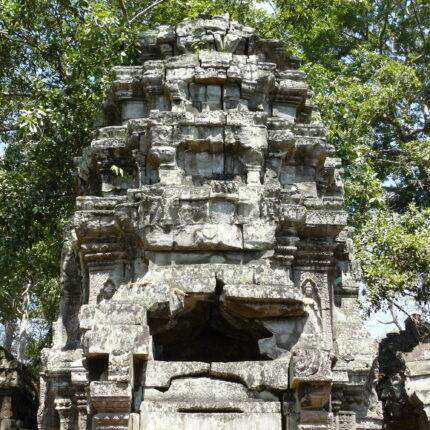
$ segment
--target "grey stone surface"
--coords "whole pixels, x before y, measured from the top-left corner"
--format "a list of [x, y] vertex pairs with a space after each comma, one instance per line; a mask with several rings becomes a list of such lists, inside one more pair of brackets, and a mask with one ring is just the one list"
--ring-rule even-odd
[[389, 430], [430, 430], [430, 324], [410, 317], [405, 321], [405, 329], [398, 333], [390, 333], [380, 342], [379, 357], [380, 376], [377, 387], [378, 393], [383, 403], [385, 427]]
[[260, 39], [253, 30], [225, 16], [200, 18], [143, 32], [141, 39], [141, 65], [115, 68], [111, 99], [105, 103], [102, 118], [91, 146], [76, 160], [79, 189], [75, 215], [65, 242], [61, 280], [63, 291], [60, 320], [55, 324], [54, 346], [45, 352], [39, 429], [90, 430], [240, 429], [381, 429], [379, 402], [373, 397], [374, 351], [367, 339], [357, 308], [358, 276], [343, 200], [342, 165], [327, 140], [298, 61], [282, 41]]
[[168, 391], [164, 392], [149, 388], [144, 389], [144, 400], [140, 406], [141, 418], [141, 429], [167, 429], [173, 428], [184, 429], [236, 429], [243, 430], [248, 429], [259, 430], [268, 429], [281, 430], [281, 404], [276, 397], [268, 399], [259, 395], [255, 392], [249, 391], [238, 383], [206, 378], [186, 378], [176, 379], [172, 382]]
[[4, 348], [0, 347], [0, 430], [30, 430], [36, 427], [36, 414], [38, 403], [37, 382], [31, 373], [23, 364], [19, 362]]
[[407, 367], [407, 371], [405, 385], [405, 390], [410, 399], [422, 406], [427, 417], [428, 425], [430, 425], [430, 343], [417, 345], [412, 352], [405, 354], [405, 362]]

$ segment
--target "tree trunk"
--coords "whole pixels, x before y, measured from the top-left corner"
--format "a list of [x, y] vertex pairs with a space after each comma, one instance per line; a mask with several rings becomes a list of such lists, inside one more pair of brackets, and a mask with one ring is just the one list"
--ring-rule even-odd
[[16, 327], [16, 323], [15, 319], [11, 316], [8, 320], [5, 325], [5, 332], [4, 347], [7, 351], [12, 352], [12, 346], [15, 335]]
[[31, 281], [26, 286], [23, 295], [23, 299], [20, 324], [19, 333], [17, 344], [17, 357], [18, 361], [23, 361], [26, 356], [26, 347], [28, 322], [30, 295]]

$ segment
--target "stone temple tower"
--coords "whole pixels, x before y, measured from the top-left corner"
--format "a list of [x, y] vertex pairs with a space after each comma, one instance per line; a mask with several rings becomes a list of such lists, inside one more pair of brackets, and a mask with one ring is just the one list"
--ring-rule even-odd
[[116, 67], [111, 96], [103, 108], [103, 122], [89, 148], [77, 159], [79, 191], [74, 219], [66, 239], [62, 263], [62, 300], [60, 318], [56, 324], [53, 347], [44, 353], [39, 430], [88, 430], [196, 430], [360, 430], [381, 428], [380, 407], [373, 388], [375, 375], [373, 347], [357, 311], [358, 275], [343, 200], [342, 169], [312, 103], [298, 59], [291, 55], [282, 41], [261, 39], [249, 28], [222, 16], [200, 18], [144, 32], [141, 42], [141, 66]]

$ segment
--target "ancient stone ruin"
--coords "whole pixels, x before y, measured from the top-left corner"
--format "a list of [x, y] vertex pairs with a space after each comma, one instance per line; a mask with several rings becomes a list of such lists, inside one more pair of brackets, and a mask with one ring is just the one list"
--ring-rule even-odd
[[391, 430], [430, 430], [430, 324], [410, 316], [405, 323], [405, 329], [397, 333], [390, 333], [379, 343], [379, 375], [377, 389], [380, 398], [383, 404], [384, 414], [384, 429]]
[[53, 348], [44, 352], [39, 429], [241, 430], [322, 429], [350, 430], [381, 429], [381, 409], [374, 392], [375, 351], [357, 312], [358, 276], [343, 199], [342, 169], [333, 147], [326, 142], [324, 128], [309, 96], [304, 74], [282, 41], [260, 39], [252, 29], [222, 16], [189, 20], [143, 33], [141, 66], [115, 67], [111, 98], [104, 105], [103, 122], [90, 146], [77, 161], [79, 188], [76, 213], [65, 245], [62, 268], [63, 295], [60, 318], [56, 324]]
[[27, 368], [19, 362], [7, 351], [0, 346], [0, 430], [32, 430], [36, 428], [36, 421], [35, 421], [38, 402], [37, 382]]

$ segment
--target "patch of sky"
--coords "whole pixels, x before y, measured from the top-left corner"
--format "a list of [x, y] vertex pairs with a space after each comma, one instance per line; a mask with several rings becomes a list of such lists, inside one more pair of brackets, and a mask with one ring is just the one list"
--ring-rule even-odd
[[255, 0], [254, 3], [255, 7], [258, 9], [260, 9], [270, 14], [273, 14], [275, 10], [275, 8], [274, 4], [270, 1], [263, 1]]
[[[391, 310], [387, 309], [382, 309], [376, 312], [372, 312], [367, 318], [365, 315], [365, 326], [373, 339], [379, 341], [387, 335], [387, 333], [394, 332], [398, 332], [399, 328], [394, 321], [395, 318], [402, 329], [406, 328], [405, 327], [404, 323], [407, 318], [408, 314], [411, 315], [415, 313], [421, 313], [416, 303], [412, 298], [398, 297], [395, 301], [404, 312], [395, 307]], [[360, 287], [359, 301], [364, 309], [366, 306], [365, 285], [361, 282]], [[394, 318], [393, 317], [392, 311], [394, 313]]]

